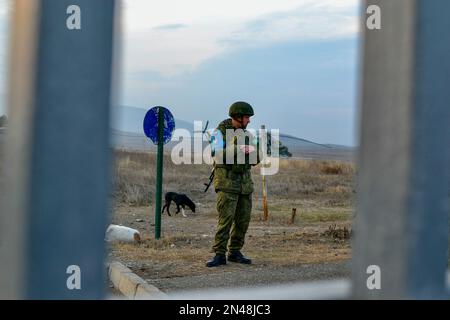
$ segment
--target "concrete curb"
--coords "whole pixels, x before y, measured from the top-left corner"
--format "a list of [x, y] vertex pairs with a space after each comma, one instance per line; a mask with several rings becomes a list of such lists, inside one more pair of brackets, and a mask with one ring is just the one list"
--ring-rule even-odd
[[128, 268], [119, 262], [113, 262], [108, 265], [108, 276], [110, 280], [116, 289], [120, 291], [123, 295], [132, 300], [156, 300], [167, 299], [167, 295], [154, 286], [149, 284], [144, 280], [135, 274]]

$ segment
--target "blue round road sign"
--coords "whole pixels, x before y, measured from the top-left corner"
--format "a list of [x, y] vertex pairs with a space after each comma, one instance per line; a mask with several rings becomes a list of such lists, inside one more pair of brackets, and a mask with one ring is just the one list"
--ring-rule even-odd
[[147, 137], [151, 139], [154, 144], [158, 144], [158, 112], [160, 108], [162, 109], [164, 118], [164, 125], [163, 138], [164, 144], [168, 143], [172, 139], [172, 134], [175, 128], [175, 122], [173, 116], [169, 110], [163, 107], [155, 107], [147, 111], [145, 116], [143, 124], [144, 132]]

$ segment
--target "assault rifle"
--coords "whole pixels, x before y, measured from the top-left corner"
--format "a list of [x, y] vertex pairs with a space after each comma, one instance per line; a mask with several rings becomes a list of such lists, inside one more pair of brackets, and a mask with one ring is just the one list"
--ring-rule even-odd
[[[209, 179], [208, 183], [204, 183], [204, 184], [206, 187], [204, 191], [204, 193], [206, 193], [213, 181], [214, 175], [214, 167], [209, 177]], [[208, 127], [209, 121], [207, 121], [205, 126], [203, 130], [202, 129], [202, 134], [206, 134], [207, 133], [207, 129]], [[211, 137], [208, 132], [207, 136], [207, 140], [210, 142]]]
[[204, 191], [204, 193], [206, 193], [213, 181], [214, 175], [214, 168], [211, 173], [209, 178], [209, 182], [208, 183], [204, 183], [204, 184], [206, 187]]

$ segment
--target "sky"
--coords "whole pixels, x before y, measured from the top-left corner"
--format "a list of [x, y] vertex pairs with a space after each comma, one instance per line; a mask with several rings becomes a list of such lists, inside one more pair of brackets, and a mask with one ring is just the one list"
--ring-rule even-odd
[[9, 1], [5, 0], [0, 0], [0, 116], [6, 113], [6, 78], [7, 70], [6, 66], [7, 58], [7, 46], [9, 33], [8, 32], [8, 22], [9, 17], [10, 7]]
[[[317, 142], [350, 145], [355, 145], [355, 115], [359, 37], [358, 26], [359, 0], [192, 0], [188, 1], [176, 0], [157, 1], [151, 0], [122, 0], [120, 7], [120, 23], [121, 27], [120, 44], [116, 68], [118, 76], [116, 104], [148, 109], [159, 104], [169, 108], [176, 118], [188, 121], [201, 120], [217, 123], [226, 118], [230, 103], [241, 100], [249, 102], [256, 110], [250, 126], [257, 128], [262, 124], [299, 137]], [[0, 99], [4, 99], [4, 72], [7, 37], [6, 33], [7, 0], [0, 0]], [[5, 106], [0, 101], [0, 114]]]

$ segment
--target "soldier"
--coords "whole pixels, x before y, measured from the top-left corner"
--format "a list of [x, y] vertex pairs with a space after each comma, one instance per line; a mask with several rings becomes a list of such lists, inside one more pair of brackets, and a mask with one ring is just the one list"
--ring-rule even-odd
[[[227, 243], [229, 239], [228, 252], [228, 261], [246, 264], [251, 264], [251, 260], [242, 255], [241, 250], [244, 244], [244, 239], [250, 222], [252, 203], [253, 182], [251, 176], [251, 166], [260, 162], [259, 148], [257, 144], [250, 144], [253, 140], [250, 134], [245, 130], [250, 121], [250, 117], [255, 114], [251, 105], [245, 102], [235, 102], [230, 106], [229, 111], [230, 118], [223, 121], [217, 127], [223, 140], [223, 150], [215, 155], [214, 168], [214, 185], [217, 196], [217, 210], [219, 214], [219, 219], [213, 249], [216, 254], [213, 259], [207, 262], [207, 267], [213, 267], [226, 264]], [[242, 145], [238, 145], [240, 134], [246, 136], [250, 140]], [[245, 163], [237, 161], [240, 152], [244, 153]], [[227, 131], [237, 135], [227, 142]], [[232, 163], [227, 163], [227, 155], [233, 152]], [[250, 159], [253, 152], [256, 152], [256, 160], [251, 163]]]

